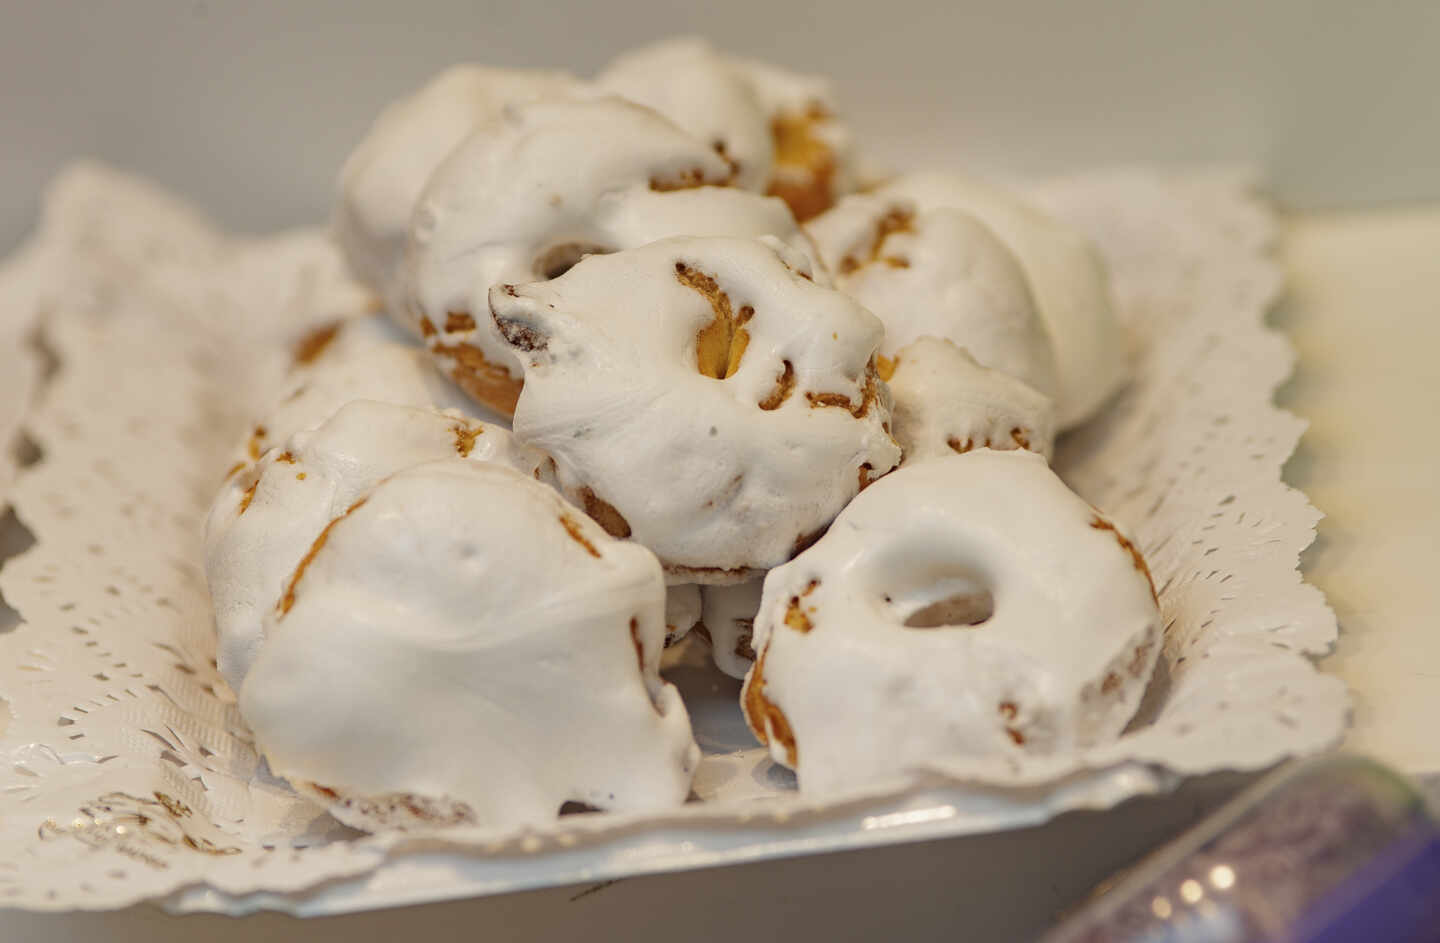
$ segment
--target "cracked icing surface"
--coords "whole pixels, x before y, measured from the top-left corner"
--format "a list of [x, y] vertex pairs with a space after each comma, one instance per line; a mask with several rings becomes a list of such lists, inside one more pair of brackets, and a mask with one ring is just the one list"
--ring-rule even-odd
[[1012, 376], [980, 366], [967, 352], [950, 342], [926, 336], [899, 350], [890, 365], [888, 381], [893, 398], [892, 422], [895, 438], [902, 448], [904, 465], [979, 448], [1028, 449], [1050, 459], [1055, 440], [1055, 409], [1052, 401]]
[[[524, 358], [526, 385], [516, 409], [516, 438], [553, 456], [562, 490], [580, 505], [606, 509], [599, 518], [611, 534], [631, 537], [655, 551], [676, 582], [727, 583], [790, 558], [800, 537], [824, 527], [857, 492], [865, 465], [878, 476], [896, 465], [900, 451], [888, 434], [889, 407], [872, 365], [882, 325], [848, 297], [802, 276], [805, 262], [778, 242], [715, 238], [677, 238], [583, 261], [557, 280], [491, 290], [491, 308], [500, 332]], [[795, 380], [777, 403], [774, 390], [787, 375]]]
[[881, 193], [852, 195], [806, 225], [826, 264], [835, 272], [838, 285], [875, 313], [887, 326], [883, 353], [892, 358], [897, 350], [926, 335], [947, 339], [966, 349], [981, 364], [1016, 377], [1047, 396], [1057, 395], [1056, 360], [1050, 336], [1038, 312], [1027, 277], [1014, 253], [977, 218], [942, 206], [919, 211], [909, 199]]

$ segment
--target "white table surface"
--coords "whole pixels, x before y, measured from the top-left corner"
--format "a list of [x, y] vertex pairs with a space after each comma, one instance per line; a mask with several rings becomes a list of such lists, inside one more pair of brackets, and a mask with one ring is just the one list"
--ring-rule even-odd
[[[1342, 621], [1341, 642], [1323, 666], [1345, 678], [1356, 694], [1355, 724], [1347, 745], [1415, 774], [1440, 774], [1440, 634], [1431, 607], [1440, 595], [1440, 503], [1434, 491], [1440, 460], [1440, 384], [1433, 362], [1440, 344], [1440, 206], [1359, 213], [1294, 215], [1287, 219], [1281, 249], [1291, 286], [1273, 321], [1293, 339], [1301, 358], [1295, 379], [1280, 391], [1280, 402], [1312, 422], [1286, 477], [1328, 515], [1303, 563], [1310, 578], [1324, 589]], [[1194, 821], [1234, 791], [1246, 778], [1223, 775], [1192, 783], [1170, 798], [1136, 800], [1108, 813], [1075, 813], [1039, 829], [671, 875], [308, 921], [267, 914], [237, 920], [211, 916], [170, 917], [148, 906], [111, 914], [33, 915], [0, 911], [0, 940], [56, 942], [101, 940], [163, 942], [264, 940], [268, 943], [453, 939], [727, 940], [780, 938], [1008, 941], [1029, 938], [1082, 898], [1096, 882]]]

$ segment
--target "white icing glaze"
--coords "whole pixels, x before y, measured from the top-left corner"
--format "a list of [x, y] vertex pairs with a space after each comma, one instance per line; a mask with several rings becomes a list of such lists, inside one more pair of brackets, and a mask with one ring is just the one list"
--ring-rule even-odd
[[911, 201], [893, 195], [859, 194], [850, 196], [806, 225], [827, 265], [835, 274], [836, 284], [879, 316], [887, 328], [883, 353], [888, 356], [923, 335], [947, 338], [966, 348], [979, 363], [1010, 374], [1049, 396], [1056, 391], [1056, 367], [1050, 337], [1036, 310], [1027, 278], [1017, 259], [985, 225], [961, 211], [942, 208], [919, 212]]
[[665, 603], [665, 621], [666, 627], [665, 646], [670, 647], [683, 639], [700, 620], [702, 607], [700, 586], [693, 584], [680, 584], [667, 587]]
[[822, 76], [796, 72], [771, 63], [742, 57], [732, 57], [730, 61], [746, 78], [751, 85], [763, 110], [770, 116], [787, 115], [799, 115], [814, 112], [836, 113], [837, 103], [829, 80]]
[[[823, 204], [816, 208], [817, 213], [856, 187], [858, 175], [856, 150], [852, 131], [837, 116], [836, 100], [828, 80], [820, 76], [803, 74], [755, 60], [737, 58], [732, 61], [750, 83], [770, 119], [777, 146], [770, 191], [775, 192], [791, 187], [823, 194]], [[794, 130], [803, 128], [802, 138], [823, 146], [824, 156], [817, 161], [813, 146], [787, 147], [786, 127]]]
[[[1160, 648], [1161, 622], [1147, 570], [1129, 542], [1031, 452], [980, 450], [901, 468], [858, 496], [811, 549], [767, 575], [753, 639], [758, 658], [741, 695], [749, 723], [777, 761], [795, 767], [802, 792], [826, 795], [951, 757], [994, 758], [1075, 751], [1117, 737], [1137, 708]], [[985, 611], [964, 613], [960, 600], [989, 592], [994, 613], [978, 625], [966, 625]], [[958, 606], [940, 616], [932, 606], [954, 598]]]
[[614, 97], [583, 101], [550, 101], [506, 110], [501, 122], [467, 140], [436, 172], [420, 201], [413, 224], [409, 275], [421, 328], [444, 369], [490, 406], [508, 412], [515, 390], [506, 402], [463, 379], [464, 357], [483, 356], [487, 373], [519, 379], [518, 362], [486, 319], [486, 294], [494, 284], [527, 282], [550, 277], [585, 254], [631, 248], [673, 235], [777, 236], [808, 255], [814, 248], [780, 201], [732, 188], [694, 185], [727, 183], [731, 169], [712, 149], [652, 111]]
[[547, 277], [541, 259], [556, 245], [609, 248], [607, 233], [594, 222], [621, 193], [632, 188], [677, 188], [704, 183], [720, 184], [729, 180], [729, 166], [712, 150], [656, 113], [613, 97], [588, 101], [548, 101], [504, 110], [499, 120], [465, 142], [439, 167], [422, 195], [412, 225], [413, 287], [421, 312], [439, 326], [448, 311], [484, 310], [476, 303], [494, 283]]
[[1049, 459], [1053, 451], [1055, 426], [1054, 401], [1010, 375], [981, 366], [967, 352], [950, 341], [925, 336], [899, 350], [888, 382], [893, 396], [892, 429], [902, 449], [904, 466], [979, 448], [1007, 449], [1027, 448]]
[[[587, 258], [557, 280], [521, 286], [497, 285], [489, 297], [497, 330], [524, 356], [525, 386], [513, 420], [516, 436], [554, 457], [564, 492], [587, 510], [604, 501], [624, 522], [610, 531], [631, 536], [657, 553], [675, 582], [734, 582], [784, 561], [855, 496], [863, 481], [885, 473], [898, 462], [899, 450], [888, 434], [888, 391], [875, 375], [873, 355], [884, 331], [876, 318], [840, 292], [818, 286], [803, 276], [807, 260], [775, 241], [720, 238], [676, 238], [628, 251]], [[701, 373], [701, 331], [725, 326], [717, 314], [729, 313], [718, 360]]]
[[267, 616], [266, 639], [240, 692], [240, 706], [273, 770], [287, 778], [384, 804], [411, 795], [442, 803], [468, 822], [511, 825], [552, 820], [567, 799], [611, 810], [651, 810], [683, 804], [699, 755], [679, 692], [658, 675], [664, 635], [664, 577], [654, 555], [637, 544], [614, 541], [547, 487], [506, 467], [454, 458], [408, 468], [385, 480], [331, 525]]
[[782, 195], [803, 218], [821, 211], [854, 187], [856, 175], [853, 139], [849, 129], [837, 118], [834, 98], [826, 79], [792, 72], [766, 63], [724, 55], [698, 36], [663, 40], [618, 56], [597, 78], [598, 85], [656, 110], [680, 127], [713, 146], [736, 164], [736, 185]]
[[711, 146], [733, 163], [736, 185], [751, 190], [763, 190], [770, 180], [774, 154], [769, 111], [763, 106], [749, 78], [705, 41], [692, 36], [665, 40], [625, 53], [613, 60], [596, 78], [597, 85], [632, 101], [650, 107]]
[[701, 620], [709, 637], [713, 661], [722, 672], [736, 679], [743, 679], [753, 663], [752, 635], [754, 618], [760, 604], [763, 578], [731, 585], [706, 586], [701, 588], [702, 610]]
[[473, 402], [436, 369], [426, 351], [411, 342], [380, 316], [340, 322], [333, 337], [310, 363], [296, 364], [274, 407], [258, 425], [264, 426], [265, 435], [254, 438], [262, 453], [297, 433], [317, 426], [347, 403], [361, 398], [423, 409], [456, 409], [473, 416], [477, 411]]
[[1095, 247], [1078, 232], [1044, 214], [1010, 192], [954, 174], [928, 173], [901, 177], [877, 191], [880, 198], [909, 200], [920, 212], [944, 208], [959, 209], [979, 219], [1015, 254], [1024, 270], [1053, 345], [1058, 369], [1057, 407], [1062, 431], [1092, 416], [1126, 379], [1127, 355], [1124, 336], [1115, 319], [1107, 271]]
[[387, 476], [413, 465], [463, 453], [471, 461], [500, 462], [533, 477], [546, 477], [550, 465], [543, 455], [519, 445], [506, 429], [448, 413], [358, 399], [345, 405], [324, 421], [285, 438], [285, 450], [271, 449], [252, 467], [230, 477], [212, 504], [206, 526], [206, 570], [216, 621], [219, 669], [233, 689], [238, 692], [263, 640], [263, 616], [276, 605], [284, 582], [325, 526]]
[[633, 189], [606, 206], [605, 228], [612, 234], [612, 243], [620, 248], [635, 248], [661, 239], [682, 236], [774, 237], [805, 258], [807, 272], [817, 283], [830, 287], [833, 282], [810, 235], [798, 225], [785, 202], [779, 198], [731, 188], [701, 187], [667, 192], [657, 192], [647, 189]]
[[293, 434], [316, 428], [345, 404], [360, 399], [424, 408], [457, 409], [472, 415], [477, 411], [473, 403], [437, 369], [424, 349], [408, 341], [383, 317], [373, 316], [347, 320], [324, 328], [307, 343], [313, 348], [305, 361], [296, 363], [274, 400], [274, 404], [255, 425], [236, 458], [241, 467], [289, 440]]
[[404, 306], [397, 277], [414, 206], [435, 168], [475, 129], [497, 118], [504, 106], [577, 90], [581, 83], [560, 72], [493, 68], [466, 64], [445, 69], [414, 94], [386, 107], [342, 167], [333, 230], [354, 275], [383, 298], [396, 318], [406, 318], [395, 308]]

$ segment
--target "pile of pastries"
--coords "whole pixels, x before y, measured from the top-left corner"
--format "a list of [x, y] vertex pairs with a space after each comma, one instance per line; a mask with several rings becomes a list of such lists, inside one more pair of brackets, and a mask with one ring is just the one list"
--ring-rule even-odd
[[681, 695], [660, 675], [661, 650], [685, 637], [710, 646], [717, 669], [745, 681], [737, 699], [753, 732], [809, 795], [835, 795], [957, 757], [1000, 758], [1074, 751], [1117, 737], [1135, 712], [1159, 652], [1160, 617], [1144, 558], [1117, 526], [1066, 487], [1048, 465], [1056, 435], [1093, 415], [1124, 380], [1124, 348], [1101, 259], [1083, 237], [1004, 190], [947, 172], [868, 179], [825, 82], [682, 39], [627, 52], [589, 81], [556, 72], [457, 66], [384, 111], [342, 168], [333, 232], [351, 268], [384, 313], [346, 319], [300, 338], [288, 381], [242, 445], [207, 521], [206, 560], [223, 672], [272, 770], [346, 819], [370, 827], [545, 822], [569, 802], [604, 810], [659, 810], [686, 802], [700, 756]]

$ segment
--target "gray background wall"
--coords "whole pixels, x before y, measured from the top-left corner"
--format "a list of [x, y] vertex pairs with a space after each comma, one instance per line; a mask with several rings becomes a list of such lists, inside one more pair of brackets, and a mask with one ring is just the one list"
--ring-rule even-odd
[[625, 46], [677, 32], [703, 32], [727, 47], [832, 75], [848, 111], [874, 151], [893, 161], [1043, 171], [1120, 161], [1252, 161], [1265, 169], [1282, 202], [1309, 207], [1440, 197], [1440, 4], [1426, 0], [1366, 3], [1222, 0], [1210, 3], [1010, 0], [818, 2], [747, 0], [685, 5], [642, 0], [570, 5], [452, 0], [254, 0], [130, 0], [126, 2], [0, 1], [0, 252], [12, 245], [31, 224], [42, 182], [67, 158], [92, 154], [151, 175], [204, 204], [231, 226], [257, 231], [323, 216], [336, 166], [379, 107], [453, 61], [559, 65], [589, 72]]

